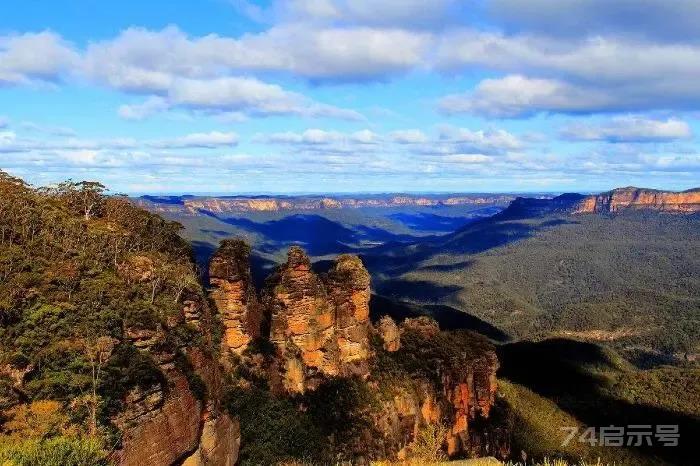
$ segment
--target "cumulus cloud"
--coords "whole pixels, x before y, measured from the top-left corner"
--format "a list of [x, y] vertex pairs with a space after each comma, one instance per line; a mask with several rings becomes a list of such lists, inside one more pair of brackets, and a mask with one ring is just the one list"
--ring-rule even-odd
[[607, 122], [597, 125], [582, 123], [576, 123], [569, 126], [562, 131], [562, 137], [569, 140], [580, 141], [604, 141], [613, 143], [626, 142], [668, 142], [678, 140], [688, 139], [692, 137], [692, 131], [689, 125], [685, 121], [675, 118], [671, 118], [664, 120], [658, 120], [635, 116], [616, 117]]
[[212, 79], [174, 79], [164, 91], [165, 96], [152, 96], [141, 103], [121, 106], [117, 113], [124, 119], [139, 120], [157, 113], [180, 107], [192, 110], [216, 113], [227, 115], [239, 115], [243, 114], [260, 116], [281, 115], [294, 115], [306, 117], [326, 117], [350, 120], [362, 120], [363, 116], [355, 111], [316, 102], [300, 94], [287, 91], [278, 85], [265, 83], [254, 78], [224, 77]]
[[533, 31], [559, 36], [573, 36], [611, 34], [615, 35], [626, 34], [665, 40], [675, 40], [700, 39], [700, 31], [697, 26], [700, 22], [700, 3], [694, 0], [560, 0], [489, 0], [488, 9], [497, 20], [511, 29]]
[[569, 113], [588, 112], [612, 107], [618, 102], [601, 92], [594, 89], [583, 89], [558, 80], [529, 78], [521, 75], [511, 75], [503, 78], [487, 79], [479, 83], [473, 92], [449, 95], [439, 100], [439, 108], [443, 113], [450, 114], [468, 113], [497, 118], [526, 117], [538, 112], [565, 112]]
[[112, 87], [137, 92], [161, 92], [169, 88], [174, 78], [207, 78], [247, 72], [281, 72], [316, 80], [349, 80], [381, 79], [389, 75], [407, 71], [421, 64], [432, 39], [430, 34], [389, 28], [353, 27], [336, 28], [301, 24], [282, 24], [257, 34], [247, 34], [237, 38], [224, 37], [213, 34], [201, 37], [189, 37], [174, 25], [158, 31], [130, 27], [114, 39], [94, 43], [87, 49], [84, 68], [89, 76]]
[[[506, 35], [502, 33], [463, 30], [451, 32], [443, 38], [437, 53], [437, 67], [455, 72], [481, 68], [510, 73], [504, 77], [487, 79], [481, 82], [473, 92], [444, 99], [441, 106], [448, 113], [468, 112], [490, 116], [527, 116], [542, 111], [571, 113], [588, 112], [641, 111], [657, 109], [694, 109], [700, 105], [700, 88], [694, 84], [700, 79], [700, 44], [682, 43], [657, 43], [626, 38], [598, 37], [570, 40], [530, 35]], [[514, 86], [522, 86], [523, 92], [518, 93]], [[492, 103], [496, 110], [488, 110]]]
[[279, 16], [289, 21], [317, 21], [327, 23], [399, 27], [406, 29], [416, 29], [443, 28], [458, 20], [457, 13], [464, 7], [459, 0], [384, 0], [380, 2], [372, 0], [285, 0], [276, 2], [272, 9]]
[[3, 116], [0, 116], [0, 129], [2, 129], [6, 128], [9, 124], [9, 119]]
[[79, 60], [79, 56], [68, 43], [55, 33], [45, 31], [45, 32], [0, 36], [0, 86], [59, 81], [64, 73], [68, 72], [76, 67]]
[[161, 97], [152, 96], [140, 103], [134, 104], [126, 104], [119, 107], [117, 112], [120, 117], [127, 120], [142, 120], [152, 115], [168, 110], [170, 106], [167, 101], [167, 100]]

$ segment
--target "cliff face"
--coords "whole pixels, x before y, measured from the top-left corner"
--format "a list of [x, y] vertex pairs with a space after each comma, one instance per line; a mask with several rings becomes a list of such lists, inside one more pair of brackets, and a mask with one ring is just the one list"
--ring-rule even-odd
[[224, 335], [222, 341], [223, 351], [232, 353], [240, 354], [251, 341], [260, 336], [260, 331], [263, 315], [252, 281], [249, 258], [250, 248], [241, 240], [228, 240], [223, 242], [212, 258], [209, 266], [210, 294], [222, 319], [224, 327]]
[[311, 270], [310, 260], [300, 248], [292, 247], [289, 251], [287, 262], [276, 271], [267, 281], [263, 300], [271, 317], [271, 342], [275, 344], [281, 359], [284, 387], [288, 392], [302, 392], [318, 383], [317, 375], [328, 376], [353, 374], [366, 375], [368, 369], [366, 362], [369, 356], [368, 332], [369, 326], [369, 274], [356, 256], [340, 256], [327, 276], [321, 278]]
[[682, 192], [672, 192], [628, 187], [616, 189], [612, 191], [593, 196], [586, 197], [575, 209], [574, 213], [611, 213], [629, 209], [637, 209], [654, 210], [666, 212], [689, 213], [700, 211], [700, 190], [693, 190]]
[[[192, 466], [203, 466], [234, 465], [237, 459], [240, 440], [238, 421], [222, 411], [218, 405], [221, 395], [222, 374], [219, 362], [197, 347], [173, 348], [167, 344], [169, 327], [155, 330], [127, 329], [126, 335], [139, 350], [150, 354], [157, 363], [163, 377], [162, 384], [155, 384], [147, 390], [135, 389], [128, 393], [125, 402], [126, 408], [114, 422], [123, 434], [123, 447], [114, 457], [120, 465], [126, 466], [147, 464], [157, 466], [169, 466], [180, 462]], [[179, 322], [171, 321], [172, 326], [184, 321], [196, 324], [204, 340], [210, 339], [213, 332], [211, 317], [204, 301], [198, 296], [191, 296], [185, 299]], [[194, 377], [203, 382], [206, 393], [196, 393], [191, 383]], [[177, 357], [184, 361], [178, 364]]]
[[[495, 402], [497, 359], [493, 346], [479, 335], [441, 331], [435, 321], [424, 317], [406, 320], [399, 325], [388, 317], [381, 318], [375, 329], [369, 320], [370, 277], [358, 256], [340, 255], [325, 275], [313, 271], [309, 257], [299, 247], [292, 247], [285, 262], [266, 280], [260, 303], [269, 322], [269, 335], [261, 335], [263, 340], [269, 339], [272, 349], [262, 353], [245, 343], [238, 350], [246, 369], [238, 374], [254, 374], [252, 379], [238, 379], [238, 390], [250, 390], [264, 378], [272, 396], [291, 399], [302, 405], [313, 402], [316, 393], [328, 384], [339, 377], [355, 380], [369, 387], [371, 401], [363, 399], [352, 416], [369, 414], [372, 421], [360, 428], [359, 437], [350, 442], [352, 455], [380, 458], [392, 458], [410, 455], [410, 447], [425, 428], [444, 426], [441, 440], [448, 455], [473, 454], [501, 454], [508, 449], [507, 435], [484, 434]], [[235, 299], [216, 295], [225, 291], [219, 278], [212, 280], [214, 300], [223, 319], [235, 300], [238, 317], [243, 315], [241, 302], [253, 303], [255, 292], [250, 286], [245, 254], [238, 254], [235, 267], [231, 265], [232, 242], [226, 242], [215, 255], [210, 268], [213, 277], [227, 277], [226, 282], [246, 282], [236, 287]], [[240, 299], [243, 288], [247, 290], [247, 300]]]
[[[436, 322], [426, 317], [407, 319], [398, 326], [398, 338], [392, 329], [396, 324], [385, 316], [379, 323], [378, 329], [386, 347], [396, 348], [390, 358], [394, 363], [404, 367], [412, 383], [393, 383], [383, 388], [388, 395], [380, 416], [377, 421], [389, 451], [395, 451], [400, 459], [410, 454], [411, 444], [421, 431], [430, 426], [442, 425], [446, 428], [444, 440], [447, 454], [451, 456], [462, 454], [478, 456], [489, 455], [502, 457], [509, 452], [509, 440], [507, 431], [486, 430], [495, 401], [498, 361], [493, 347], [477, 335], [465, 339], [440, 330]], [[481, 425], [477, 429], [471, 425], [478, 420]]]

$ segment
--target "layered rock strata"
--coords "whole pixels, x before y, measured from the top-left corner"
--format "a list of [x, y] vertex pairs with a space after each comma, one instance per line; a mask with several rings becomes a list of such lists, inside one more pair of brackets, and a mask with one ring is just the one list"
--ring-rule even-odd
[[270, 341], [274, 343], [280, 356], [284, 388], [291, 392], [300, 392], [315, 385], [319, 376], [330, 376], [354, 374], [364, 376], [368, 373], [367, 360], [370, 354], [368, 339], [369, 325], [369, 275], [357, 256], [341, 255], [326, 276], [321, 277], [312, 270], [310, 260], [301, 248], [293, 247], [289, 251], [287, 261], [267, 281], [263, 299], [271, 318]]
[[[116, 452], [113, 459], [121, 466], [169, 466], [183, 462], [190, 466], [233, 466], [237, 460], [240, 438], [238, 421], [222, 411], [218, 405], [220, 397], [222, 374], [219, 362], [203, 352], [199, 347], [171, 348], [165, 343], [170, 329], [167, 325], [156, 329], [126, 329], [125, 336], [140, 351], [150, 354], [163, 376], [163, 382], [147, 388], [135, 388], [128, 393], [125, 400], [126, 409], [113, 421], [122, 433], [122, 448]], [[167, 323], [172, 326], [187, 322], [200, 330], [202, 338], [208, 345], [212, 336], [211, 320], [207, 306], [201, 296], [194, 295], [184, 298], [181, 314]], [[189, 380], [196, 375], [206, 386], [206, 398], [200, 393], [195, 393]], [[187, 375], [175, 362], [178, 350], [182, 352], [192, 373]]]
[[575, 210], [576, 213], [613, 213], [628, 209], [635, 209], [654, 210], [666, 212], [689, 213], [700, 211], [700, 189], [681, 192], [674, 192], [628, 187], [614, 190], [594, 196], [589, 196], [579, 203]]
[[240, 354], [252, 340], [260, 336], [260, 332], [263, 315], [254, 287], [250, 269], [250, 247], [241, 240], [224, 240], [212, 258], [209, 267], [210, 296], [215, 304], [224, 326], [222, 345], [225, 352]]

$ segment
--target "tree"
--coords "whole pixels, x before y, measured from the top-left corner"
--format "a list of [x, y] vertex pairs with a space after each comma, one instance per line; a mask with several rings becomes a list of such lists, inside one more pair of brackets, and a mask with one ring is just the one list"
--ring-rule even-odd
[[106, 187], [99, 182], [89, 181], [74, 182], [70, 180], [59, 184], [56, 191], [60, 196], [65, 198], [71, 207], [81, 213], [86, 221], [101, 213], [105, 202], [105, 195]]
[[99, 410], [100, 402], [100, 398], [97, 391], [100, 384], [103, 370], [115, 346], [115, 340], [110, 337], [104, 336], [96, 337], [89, 337], [83, 340], [83, 351], [90, 365], [91, 374], [91, 382], [90, 393], [84, 395], [77, 400], [88, 408], [89, 415], [89, 434], [92, 438], [97, 436], [97, 414]]

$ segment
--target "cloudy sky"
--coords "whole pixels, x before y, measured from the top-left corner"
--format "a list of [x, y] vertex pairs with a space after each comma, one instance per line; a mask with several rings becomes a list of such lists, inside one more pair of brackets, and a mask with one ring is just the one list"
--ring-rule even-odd
[[100, 180], [115, 191], [133, 193], [374, 192], [597, 191], [628, 185], [680, 190], [700, 186], [700, 27], [700, 2], [696, 0], [198, 0], [101, 1], [93, 0], [4, 0], [0, 23], [0, 168], [41, 186], [68, 178]]

